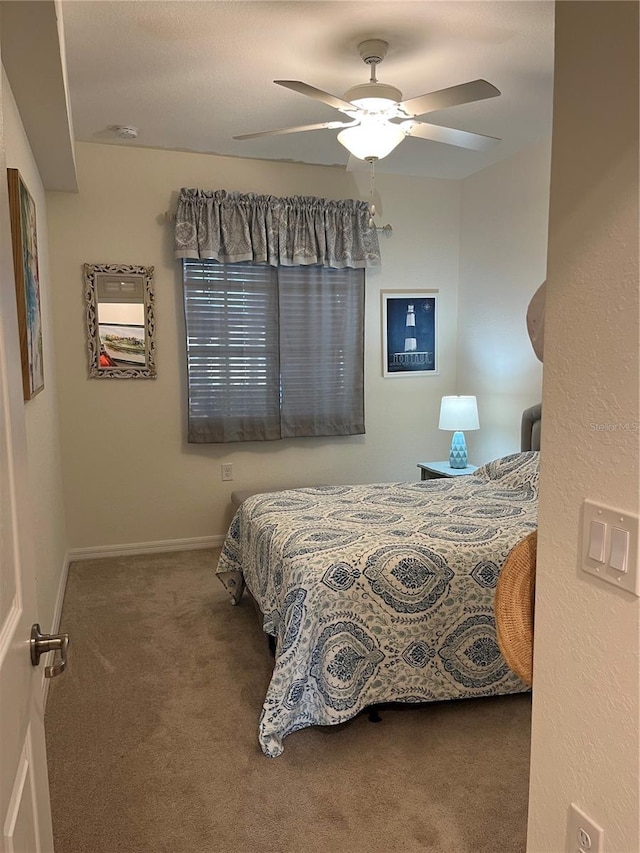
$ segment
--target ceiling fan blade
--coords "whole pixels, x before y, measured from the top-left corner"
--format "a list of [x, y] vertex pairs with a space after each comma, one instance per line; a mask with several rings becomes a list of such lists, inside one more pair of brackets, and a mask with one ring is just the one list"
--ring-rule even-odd
[[235, 136], [232, 139], [241, 140], [256, 138], [266, 136], [274, 136], [313, 130], [326, 129], [334, 129], [352, 126], [355, 122], [345, 122], [334, 121], [332, 122], [327, 122], [279, 129], [252, 133]]
[[415, 117], [439, 110], [497, 96], [502, 93], [495, 86], [482, 79], [473, 81], [444, 89], [410, 99], [401, 103], [398, 107], [408, 116]]
[[276, 80], [273, 82], [291, 90], [315, 99], [341, 111], [349, 110], [350, 111], [357, 111], [357, 107], [350, 103], [338, 97], [300, 81]]
[[426, 139], [465, 148], [478, 151], [487, 151], [500, 141], [500, 139], [484, 135], [426, 123], [411, 121], [402, 124], [407, 126], [407, 135]]

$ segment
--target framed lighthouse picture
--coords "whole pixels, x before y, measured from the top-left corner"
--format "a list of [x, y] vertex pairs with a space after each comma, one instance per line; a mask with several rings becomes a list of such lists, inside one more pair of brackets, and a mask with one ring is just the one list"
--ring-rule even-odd
[[383, 377], [418, 375], [437, 375], [439, 367], [438, 362], [437, 318], [438, 306], [438, 290], [410, 290], [406, 291], [381, 291], [382, 309], [382, 337]]

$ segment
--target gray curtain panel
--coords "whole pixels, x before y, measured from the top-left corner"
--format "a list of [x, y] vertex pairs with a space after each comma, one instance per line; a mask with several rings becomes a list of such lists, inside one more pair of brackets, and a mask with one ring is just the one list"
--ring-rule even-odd
[[248, 262], [276, 266], [320, 265], [336, 269], [373, 267], [380, 264], [380, 253], [376, 229], [369, 224], [370, 216], [367, 202], [352, 199], [333, 200], [311, 197], [279, 197], [254, 194], [244, 194], [222, 190], [211, 191], [183, 188], [180, 193], [176, 217], [174, 246], [176, 259], [209, 259], [224, 263]]

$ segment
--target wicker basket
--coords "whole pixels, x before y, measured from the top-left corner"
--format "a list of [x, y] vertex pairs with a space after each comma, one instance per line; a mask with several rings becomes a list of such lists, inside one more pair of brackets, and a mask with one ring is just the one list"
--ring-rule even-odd
[[535, 577], [537, 546], [537, 531], [534, 531], [519, 542], [508, 555], [497, 582], [494, 606], [498, 644], [507, 664], [526, 685], [532, 685], [533, 669], [533, 638]]

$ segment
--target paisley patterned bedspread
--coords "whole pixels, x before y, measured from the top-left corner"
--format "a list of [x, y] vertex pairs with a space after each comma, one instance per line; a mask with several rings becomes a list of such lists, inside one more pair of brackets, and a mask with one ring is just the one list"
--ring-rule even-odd
[[512, 546], [537, 527], [538, 451], [513, 454], [487, 464], [471, 476], [416, 482], [297, 489], [248, 497], [236, 513], [224, 543], [217, 573], [236, 603], [246, 584], [264, 615], [264, 630], [277, 638], [276, 660], [259, 725], [259, 741], [266, 756], [275, 757], [283, 752], [283, 738], [306, 726], [340, 724], [374, 703], [421, 702], [522, 692], [528, 689], [507, 666], [497, 646], [493, 607], [494, 593], [499, 572]]

